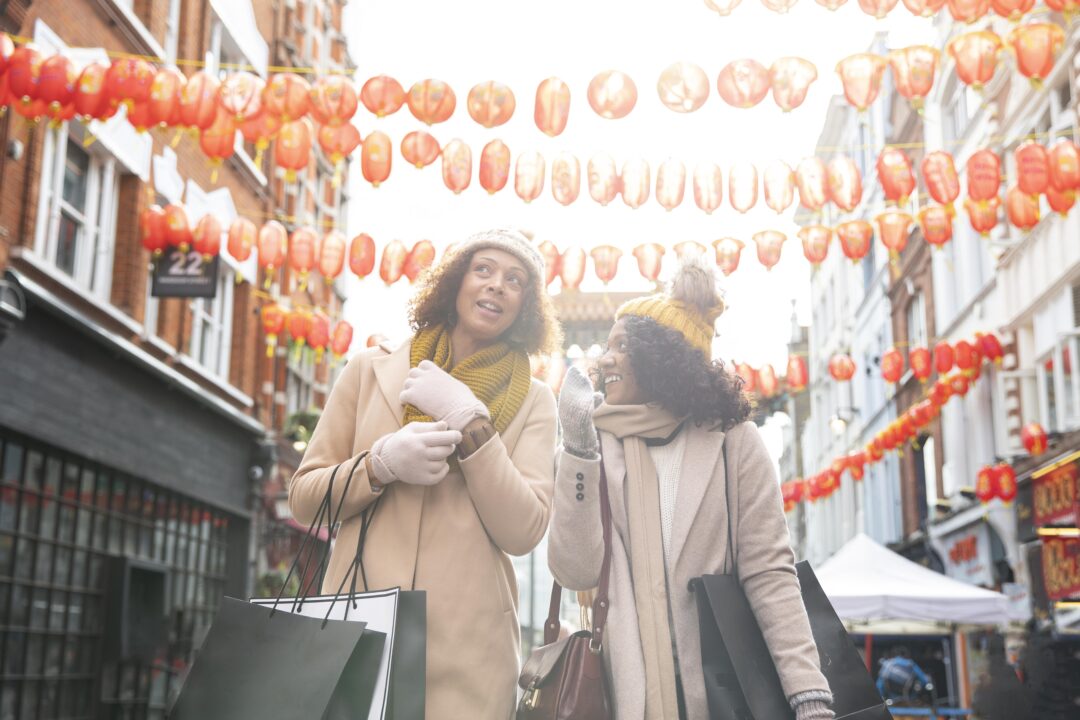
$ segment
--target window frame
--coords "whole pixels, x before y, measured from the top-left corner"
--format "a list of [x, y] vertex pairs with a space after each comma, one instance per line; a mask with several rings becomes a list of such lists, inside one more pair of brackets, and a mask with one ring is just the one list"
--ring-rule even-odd
[[[192, 300], [189, 306], [191, 318], [191, 330], [188, 357], [200, 368], [213, 377], [228, 383], [231, 366], [231, 347], [233, 316], [235, 300], [234, 293], [234, 277], [232, 269], [224, 262], [220, 260], [217, 282], [217, 292], [213, 298], [200, 298]], [[208, 350], [203, 344], [204, 327], [210, 325], [210, 338]]]
[[317, 365], [313, 352], [303, 350], [299, 352], [287, 351], [285, 396], [286, 400], [286, 418], [297, 412], [306, 412], [314, 406], [314, 397], [317, 380]]

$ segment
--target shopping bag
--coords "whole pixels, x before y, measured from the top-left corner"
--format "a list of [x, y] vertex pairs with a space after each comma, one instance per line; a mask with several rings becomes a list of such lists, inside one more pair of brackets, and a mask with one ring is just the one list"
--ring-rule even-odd
[[[702, 659], [710, 717], [722, 720], [786, 720], [794, 718], [754, 613], [736, 577], [732, 575], [706, 575], [692, 581], [698, 606]], [[819, 654], [821, 667], [834, 698], [833, 707], [837, 720], [887, 720], [891, 717], [860, 656], [808, 563], [804, 561], [796, 564], [803, 599]]]
[[301, 717], [328, 720], [352, 720], [368, 717], [386, 636], [368, 629], [365, 622], [318, 619], [317, 618], [225, 597], [168, 717], [172, 720], [294, 720]]

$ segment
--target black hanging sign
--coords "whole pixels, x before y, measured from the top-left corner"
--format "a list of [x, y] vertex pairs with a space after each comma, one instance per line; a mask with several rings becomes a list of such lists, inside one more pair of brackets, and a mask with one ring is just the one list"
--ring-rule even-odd
[[155, 260], [152, 278], [152, 297], [203, 297], [210, 298], [215, 297], [220, 259], [217, 255], [209, 261], [205, 260], [201, 254], [193, 250], [183, 253], [177, 248], [169, 248], [165, 253]]

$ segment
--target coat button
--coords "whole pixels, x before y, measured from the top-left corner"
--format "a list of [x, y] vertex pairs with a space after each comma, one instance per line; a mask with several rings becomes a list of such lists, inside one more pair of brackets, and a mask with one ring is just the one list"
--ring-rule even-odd
[[581, 493], [584, 489], [584, 484], [579, 482], [576, 486], [576, 490], [580, 491]]
[[577, 493], [576, 498], [579, 502], [580, 501], [584, 500], [584, 494], [579, 492], [580, 493]]
[[580, 481], [584, 480], [584, 478], [583, 473], [579, 472], [576, 475], [576, 479]]

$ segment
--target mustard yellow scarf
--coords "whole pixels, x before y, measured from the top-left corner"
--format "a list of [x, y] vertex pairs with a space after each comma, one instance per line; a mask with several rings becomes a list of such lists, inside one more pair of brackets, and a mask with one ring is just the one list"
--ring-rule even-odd
[[[522, 406], [529, 391], [531, 380], [529, 356], [522, 350], [512, 348], [507, 342], [500, 342], [483, 349], [460, 361], [451, 369], [450, 330], [441, 324], [419, 330], [413, 338], [410, 353], [410, 367], [417, 367], [422, 360], [429, 360], [465, 384], [488, 409], [496, 431], [502, 433]], [[403, 422], [431, 422], [430, 418], [413, 405], [406, 405]]]

